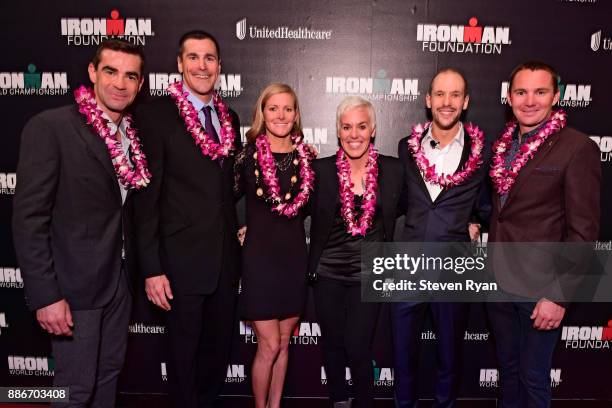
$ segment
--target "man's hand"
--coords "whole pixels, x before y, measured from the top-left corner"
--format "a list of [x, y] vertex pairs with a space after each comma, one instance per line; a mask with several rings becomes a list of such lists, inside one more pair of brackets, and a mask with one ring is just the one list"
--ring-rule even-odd
[[155, 304], [157, 306], [167, 311], [171, 309], [171, 304], [167, 301], [173, 299], [172, 290], [171, 290], [169, 281], [165, 275], [160, 275], [158, 276], [150, 277], [145, 280], [145, 289], [148, 300]]
[[243, 246], [246, 235], [247, 228], [248, 227], [244, 226], [240, 228], [237, 233], [237, 238], [240, 244], [240, 246]]
[[470, 223], [469, 222], [468, 227], [469, 234], [471, 241], [478, 241], [480, 237], [480, 224]]
[[544, 298], [542, 298], [537, 303], [530, 317], [534, 322], [533, 327], [539, 330], [550, 330], [558, 328], [565, 313], [565, 308], [555, 303]]
[[69, 306], [65, 299], [59, 301], [45, 307], [41, 308], [36, 311], [36, 316], [41, 327], [49, 333], [59, 336], [72, 336], [73, 321]]

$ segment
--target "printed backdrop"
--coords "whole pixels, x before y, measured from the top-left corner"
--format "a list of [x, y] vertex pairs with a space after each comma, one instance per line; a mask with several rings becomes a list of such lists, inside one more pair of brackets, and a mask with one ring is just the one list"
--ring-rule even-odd
[[[451, 66], [463, 69], [470, 83], [470, 105], [466, 119], [481, 126], [490, 140], [500, 134], [509, 112], [505, 99], [508, 74], [515, 65], [527, 59], [541, 59], [555, 66], [561, 74], [561, 106], [569, 112], [569, 124], [589, 134], [600, 147], [603, 172], [601, 241], [612, 240], [612, 192], [612, 141], [610, 76], [612, 64], [612, 4], [606, 0], [462, 0], [373, 0], [303, 1], [178, 0], [171, 2], [137, 0], [88, 2], [68, 0], [60, 2], [3, 2], [0, 6], [1, 55], [0, 66], [0, 227], [0, 385], [48, 385], [52, 380], [54, 364], [47, 338], [25, 307], [20, 270], [12, 246], [10, 223], [20, 133], [28, 118], [43, 110], [72, 102], [72, 90], [87, 81], [86, 67], [101, 39], [117, 34], [144, 46], [147, 57], [146, 75], [140, 101], [165, 94], [167, 84], [178, 79], [175, 47], [182, 32], [201, 28], [216, 35], [221, 45], [223, 74], [219, 84], [221, 94], [242, 119], [242, 135], [249, 127], [254, 103], [261, 89], [274, 80], [291, 84], [299, 96], [306, 140], [318, 148], [321, 156], [331, 155], [338, 149], [334, 126], [336, 105], [346, 94], [358, 94], [373, 101], [378, 118], [377, 145], [382, 153], [396, 156], [397, 141], [410, 132], [412, 124], [426, 119], [425, 96], [432, 74], [440, 67]], [[551, 372], [554, 398], [612, 399], [608, 372], [612, 364], [612, 308], [610, 304], [576, 304], [567, 314]], [[158, 393], [167, 391], [164, 315], [150, 306], [139, 289], [130, 330], [129, 351], [119, 390], [132, 393]], [[293, 339], [285, 395], [299, 397], [326, 397], [326, 376], [322, 367], [320, 330], [310, 301]], [[465, 398], [494, 398], [497, 388], [497, 371], [492, 339], [482, 304], [473, 304], [465, 341], [461, 396]], [[232, 359], [227, 374], [225, 394], [250, 395], [250, 366], [257, 340], [249, 326], [236, 321]], [[378, 397], [392, 396], [393, 378], [389, 317], [385, 307], [377, 328], [374, 370]], [[422, 334], [421, 388], [424, 396], [432, 396], [436, 334], [426, 327]]]

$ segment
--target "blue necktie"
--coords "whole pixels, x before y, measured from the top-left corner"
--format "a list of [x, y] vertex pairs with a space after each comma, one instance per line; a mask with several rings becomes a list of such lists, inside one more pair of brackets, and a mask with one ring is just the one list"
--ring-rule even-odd
[[[205, 131], [210, 138], [216, 143], [220, 143], [220, 140], [214, 126], [213, 126], [211, 114], [212, 108], [209, 106], [205, 106], [203, 110], [204, 115], [205, 119]], [[216, 161], [222, 168], [223, 164], [223, 158], [219, 157]]]
[[205, 119], [205, 131], [207, 134], [214, 142], [219, 143], [219, 138], [214, 126], [213, 126], [211, 114], [212, 108], [209, 106], [205, 106], [203, 110], [204, 115]]

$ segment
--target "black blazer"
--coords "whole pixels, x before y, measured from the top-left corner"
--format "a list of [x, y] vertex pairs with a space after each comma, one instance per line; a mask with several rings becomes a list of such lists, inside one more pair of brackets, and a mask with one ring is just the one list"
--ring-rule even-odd
[[[134, 221], [139, 267], [144, 278], [165, 274], [169, 277], [173, 290], [183, 294], [209, 294], [215, 291], [224, 258], [239, 259], [239, 245], [236, 238], [237, 222], [235, 204], [232, 191], [234, 157], [224, 159], [223, 166], [203, 155], [188, 132], [173, 100], [169, 96], [156, 99], [138, 109], [136, 117], [152, 177], [152, 181], [148, 188], [134, 195]], [[236, 147], [240, 149], [240, 128], [238, 116], [230, 110], [236, 138]], [[238, 266], [226, 267], [228, 272], [238, 278]]]
[[[404, 137], [398, 144], [398, 155], [403, 166], [405, 186], [403, 190], [400, 205], [402, 213], [406, 215], [404, 229], [400, 240], [407, 242], [461, 242], [470, 241], [468, 230], [468, 222], [478, 222], [485, 225], [488, 221], [491, 209], [490, 198], [490, 186], [488, 176], [491, 149], [487, 143], [483, 148], [483, 163], [466, 182], [447, 189], [443, 189], [436, 199], [432, 202], [429, 192], [411, 153], [409, 152], [407, 144], [408, 137]], [[466, 130], [464, 137], [464, 142], [462, 155], [458, 168], [462, 167], [469, 157], [471, 146], [471, 140]]]
[[[317, 160], [312, 163], [315, 174], [315, 188], [311, 196], [309, 203], [311, 218], [309, 262], [308, 274], [315, 275], [321, 255], [329, 237], [335, 216], [335, 211], [340, 201], [336, 161], [336, 155]], [[378, 193], [381, 197], [384, 234], [384, 241], [392, 241], [403, 180], [401, 164], [398, 159], [389, 156], [379, 155], [378, 160], [379, 169], [378, 180]]]
[[18, 260], [24, 278], [26, 298], [29, 308], [35, 310], [65, 298], [73, 311], [99, 308], [110, 302], [120, 279], [122, 239], [122, 223], [125, 222], [126, 255], [130, 260], [131, 248], [128, 213], [132, 190], [128, 191], [126, 204], [122, 206], [121, 193], [110, 156], [104, 143], [85, 122], [76, 105], [46, 111], [32, 118], [23, 130], [17, 171], [19, 178], [13, 203], [13, 237]]

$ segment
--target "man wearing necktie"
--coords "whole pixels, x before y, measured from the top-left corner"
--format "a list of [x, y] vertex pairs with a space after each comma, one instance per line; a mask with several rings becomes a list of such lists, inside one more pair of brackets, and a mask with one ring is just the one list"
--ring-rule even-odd
[[[224, 112], [214, 88], [220, 73], [220, 50], [215, 37], [203, 31], [190, 31], [180, 38], [177, 58], [178, 68], [183, 77], [179, 92], [155, 100], [143, 106], [137, 113], [144, 145], [153, 178], [150, 188], [135, 196], [135, 229], [141, 272], [145, 279], [145, 289], [149, 300], [167, 312], [167, 322], [170, 345], [167, 356], [171, 398], [176, 407], [187, 408], [212, 406], [224, 382], [228, 360], [239, 274], [239, 244], [236, 237], [237, 221], [233, 195], [233, 155], [214, 157], [205, 153], [206, 147], [196, 144], [195, 130], [206, 135], [207, 145], [217, 146], [227, 140], [229, 129], [233, 130], [235, 149], [240, 147], [239, 119], [233, 111], [228, 110], [224, 128]], [[178, 107], [180, 103], [191, 114], [186, 118]]]

